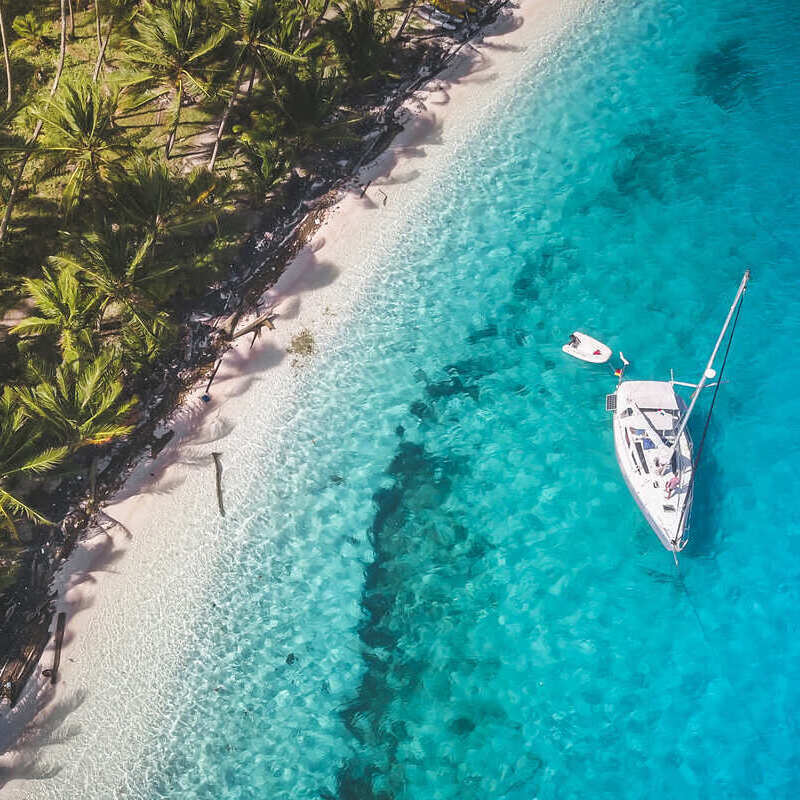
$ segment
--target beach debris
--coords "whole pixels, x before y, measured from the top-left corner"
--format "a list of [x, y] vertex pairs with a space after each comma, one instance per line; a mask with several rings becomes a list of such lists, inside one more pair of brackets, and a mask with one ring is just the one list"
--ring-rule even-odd
[[221, 516], [225, 517], [225, 511], [223, 502], [222, 485], [222, 475], [223, 469], [221, 461], [221, 452], [212, 452], [212, 456], [215, 465], [216, 481], [216, 488], [218, 505]]
[[60, 612], [57, 618], [55, 636], [55, 649], [53, 659], [53, 664], [49, 675], [51, 684], [55, 685], [57, 680], [65, 629], [66, 617], [66, 612]]
[[263, 327], [266, 327], [270, 330], [276, 330], [273, 321], [275, 317], [274, 311], [270, 310], [259, 316], [252, 322], [247, 325], [241, 330], [236, 332], [232, 337], [234, 340], [253, 332], [259, 335]]
[[175, 430], [170, 429], [161, 437], [154, 436], [151, 443], [151, 458], [155, 459], [161, 451], [171, 440], [175, 434]]
[[293, 337], [287, 350], [290, 353], [300, 356], [311, 356], [315, 351], [315, 344], [314, 337], [311, 331], [307, 329], [303, 329]]
[[25, 614], [23, 623], [16, 638], [16, 643], [7, 649], [11, 652], [0, 670], [0, 700], [7, 698], [9, 705], [13, 708], [25, 684], [32, 673], [50, 637], [49, 629], [52, 617], [49, 607], [49, 598], [45, 597], [30, 614]]
[[210, 402], [211, 398], [210, 393], [210, 389], [214, 379], [221, 365], [224, 356], [224, 352], [223, 354], [218, 360], [210, 376], [204, 393], [201, 397], [202, 401], [206, 403]]

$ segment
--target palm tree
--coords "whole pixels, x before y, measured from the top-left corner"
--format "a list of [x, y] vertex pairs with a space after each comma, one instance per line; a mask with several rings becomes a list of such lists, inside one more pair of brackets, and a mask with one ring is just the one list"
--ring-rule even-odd
[[172, 170], [164, 158], [139, 154], [125, 169], [118, 171], [112, 182], [113, 194], [117, 201], [119, 216], [150, 241], [156, 243], [165, 233], [179, 228], [186, 205], [185, 180]]
[[120, 342], [126, 370], [130, 374], [135, 374], [152, 368], [153, 363], [162, 355], [175, 340], [175, 328], [167, 324], [162, 324], [145, 331], [140, 327], [129, 325], [123, 326]]
[[67, 84], [62, 85], [58, 94], [42, 109], [32, 109], [33, 115], [44, 123], [44, 132], [38, 149], [46, 155], [45, 171], [69, 170], [69, 177], [62, 193], [62, 206], [67, 216], [73, 210], [89, 186], [96, 201], [99, 197], [103, 186], [108, 180], [110, 170], [129, 148], [121, 138], [116, 122], [119, 94], [95, 83]]
[[145, 72], [138, 82], [155, 84], [161, 88], [152, 99], [173, 94], [172, 122], [165, 148], [165, 156], [169, 157], [175, 142], [185, 94], [210, 96], [208, 76], [212, 57], [229, 32], [223, 26], [210, 35], [205, 34], [212, 19], [202, 13], [202, 6], [195, 0], [173, 0], [164, 8], [145, 0], [135, 23], [137, 37], [127, 39], [125, 43], [127, 60]]
[[338, 14], [327, 24], [327, 30], [332, 39], [343, 68], [351, 81], [357, 83], [370, 81], [386, 71], [388, 63], [388, 49], [387, 44], [393, 23], [393, 14], [380, 9], [375, 0], [344, 0], [344, 3], [333, 3]]
[[12, 493], [12, 483], [22, 477], [38, 475], [51, 469], [62, 461], [69, 450], [66, 446], [41, 448], [40, 442], [44, 434], [43, 426], [32, 422], [20, 405], [15, 391], [7, 386], [0, 396], [0, 529], [17, 536], [15, 520], [22, 516], [43, 524], [51, 524], [43, 515], [27, 504], [16, 494]]
[[235, 0], [232, 4], [233, 22], [231, 27], [235, 36], [236, 54], [232, 69], [233, 80], [228, 100], [218, 126], [212, 154], [207, 167], [213, 173], [221, 139], [229, 116], [237, 97], [247, 67], [252, 63], [257, 52], [254, 47], [254, 43], [261, 38], [274, 22], [276, 10], [274, 2], [270, 0]]
[[37, 383], [31, 386], [17, 387], [16, 392], [19, 404], [26, 414], [37, 421], [57, 440], [63, 442], [71, 453], [87, 445], [99, 445], [130, 432], [134, 426], [129, 423], [131, 412], [138, 402], [136, 398], [124, 399], [120, 356], [114, 349], [108, 349], [88, 362], [80, 358], [62, 362], [52, 374], [40, 367], [30, 370]]
[[265, 102], [265, 111], [254, 116], [252, 134], [253, 140], [266, 140], [276, 135], [293, 149], [295, 154], [323, 144], [334, 144], [350, 138], [349, 128], [357, 120], [351, 115], [345, 115], [331, 122], [331, 116], [340, 109], [339, 104], [340, 86], [333, 77], [325, 77], [323, 67], [312, 61], [304, 76], [299, 76], [296, 71], [285, 71], [272, 97]]
[[27, 14], [15, 17], [12, 22], [12, 28], [18, 37], [15, 47], [28, 47], [32, 49], [37, 49], [48, 44], [49, 40], [46, 34], [47, 25], [38, 18], [34, 11], [29, 11]]
[[39, 279], [26, 279], [23, 283], [24, 292], [33, 298], [39, 314], [29, 316], [12, 329], [9, 333], [26, 337], [31, 336], [50, 335], [56, 336], [63, 360], [72, 361], [94, 350], [92, 333], [98, 314], [100, 295], [91, 291], [77, 276], [75, 270], [66, 268], [54, 272], [48, 267], [42, 267], [44, 277]]
[[229, 88], [230, 94], [218, 127], [212, 154], [208, 166], [209, 171], [213, 172], [222, 136], [228, 119], [237, 97], [247, 68], [255, 69], [258, 64], [269, 73], [272, 63], [284, 66], [302, 64], [308, 53], [316, 47], [316, 43], [303, 41], [299, 33], [301, 18], [295, 9], [280, 8], [271, 0], [234, 0], [232, 31], [235, 37], [236, 53], [232, 68], [233, 82]]
[[[37, 122], [32, 135], [28, 140], [26, 149], [11, 186], [2, 220], [0, 224], [0, 242], [5, 240], [12, 212], [23, 176], [33, 148], [39, 136], [44, 122], [40, 118]], [[51, 101], [57, 90], [64, 65], [66, 50], [66, 0], [60, 0], [60, 49], [55, 73], [49, 95]]]
[[261, 136], [249, 131], [240, 131], [238, 137], [240, 151], [245, 156], [248, 169], [245, 179], [247, 189], [257, 202], [262, 202], [267, 194], [289, 170], [290, 164], [286, 153], [280, 142], [271, 135]]
[[140, 241], [132, 238], [125, 230], [105, 229], [79, 238], [77, 242], [78, 257], [68, 255], [52, 256], [50, 262], [62, 269], [70, 269], [82, 274], [86, 280], [100, 295], [98, 310], [101, 324], [106, 313], [120, 314], [127, 324], [133, 326], [145, 340], [154, 342], [160, 338], [163, 329], [169, 327], [166, 311], [157, 311], [156, 301], [159, 295], [150, 290], [154, 282], [174, 271], [177, 267], [154, 268], [152, 260], [147, 258], [154, 239], [149, 235]]

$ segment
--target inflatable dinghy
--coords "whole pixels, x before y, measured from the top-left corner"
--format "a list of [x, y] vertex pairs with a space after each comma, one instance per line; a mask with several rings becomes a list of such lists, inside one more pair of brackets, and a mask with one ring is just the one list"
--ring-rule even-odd
[[606, 362], [610, 359], [612, 352], [608, 346], [598, 340], [579, 331], [575, 331], [570, 336], [569, 342], [562, 346], [562, 351], [571, 356], [587, 362], [600, 364]]

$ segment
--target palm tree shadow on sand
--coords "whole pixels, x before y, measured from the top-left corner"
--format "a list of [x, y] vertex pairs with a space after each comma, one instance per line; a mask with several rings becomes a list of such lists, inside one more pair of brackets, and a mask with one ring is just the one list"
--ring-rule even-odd
[[36, 693], [22, 699], [20, 703], [26, 703], [26, 707], [14, 709], [21, 715], [19, 721], [25, 729], [13, 746], [3, 742], [3, 751], [0, 757], [0, 789], [12, 780], [50, 780], [56, 778], [63, 768], [61, 764], [48, 760], [48, 753], [51, 749], [72, 741], [81, 734], [81, 726], [68, 724], [68, 719], [85, 701], [87, 693], [81, 689], [56, 702], [52, 701], [55, 688], [48, 682]]

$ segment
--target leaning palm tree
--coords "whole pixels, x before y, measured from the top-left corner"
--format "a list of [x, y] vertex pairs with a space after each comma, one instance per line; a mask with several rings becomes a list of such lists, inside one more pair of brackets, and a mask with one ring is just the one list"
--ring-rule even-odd
[[168, 159], [175, 142], [183, 104], [186, 94], [210, 96], [210, 68], [214, 54], [228, 34], [227, 28], [221, 27], [209, 35], [207, 31], [211, 21], [197, 0], [174, 0], [164, 7], [145, 0], [134, 24], [137, 36], [124, 42], [127, 61], [142, 72], [136, 83], [155, 84], [157, 90], [152, 99], [172, 95], [172, 117], [164, 153]]
[[[105, 55], [114, 29], [131, 16], [137, 4], [137, 0], [107, 0], [101, 8], [99, 0], [94, 0], [96, 34], [98, 45], [98, 53], [92, 74], [92, 82], [97, 81], [105, 60]], [[103, 12], [105, 13], [105, 20], [102, 20]], [[103, 22], [105, 22], [105, 30], [103, 30]]]
[[92, 290], [79, 278], [74, 269], [66, 268], [55, 271], [47, 266], [42, 269], [43, 277], [38, 279], [26, 279], [23, 283], [23, 291], [33, 299], [38, 313], [29, 316], [9, 332], [22, 337], [53, 336], [57, 340], [63, 360], [72, 361], [94, 351], [93, 331], [98, 314], [101, 296]]
[[62, 84], [59, 92], [45, 107], [32, 109], [32, 115], [43, 122], [43, 134], [37, 148], [45, 155], [45, 171], [53, 172], [66, 170], [69, 176], [62, 194], [62, 206], [66, 216], [74, 209], [88, 189], [95, 200], [99, 199], [113, 166], [119, 162], [129, 148], [121, 136], [116, 121], [119, 104], [118, 92], [94, 83]]
[[69, 450], [66, 446], [43, 448], [40, 444], [44, 434], [44, 426], [31, 420], [19, 403], [17, 395], [9, 386], [0, 395], [0, 530], [17, 535], [15, 521], [22, 517], [44, 524], [51, 524], [44, 516], [29, 505], [12, 489], [12, 484], [21, 478], [39, 475], [51, 469], [63, 460]]
[[63, 442], [71, 453], [85, 446], [104, 444], [133, 430], [130, 420], [131, 411], [138, 402], [136, 398], [124, 398], [120, 355], [110, 348], [91, 360], [79, 359], [63, 362], [52, 372], [40, 366], [31, 367], [32, 376], [36, 381], [33, 385], [16, 388], [16, 394], [20, 406], [29, 417], [36, 420], [57, 440]]
[[236, 49], [231, 71], [232, 83], [228, 90], [230, 94], [218, 126], [213, 149], [207, 169], [213, 172], [225, 127], [238, 95], [247, 67], [254, 71], [259, 65], [265, 73], [270, 73], [273, 65], [284, 66], [292, 65], [295, 69], [304, 62], [308, 53], [317, 47], [317, 42], [307, 41], [300, 35], [302, 20], [301, 10], [296, 7], [282, 8], [272, 0], [234, 0], [231, 27], [235, 40]]

